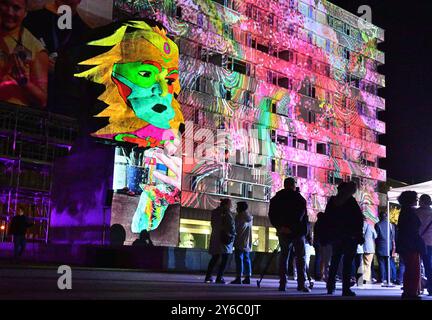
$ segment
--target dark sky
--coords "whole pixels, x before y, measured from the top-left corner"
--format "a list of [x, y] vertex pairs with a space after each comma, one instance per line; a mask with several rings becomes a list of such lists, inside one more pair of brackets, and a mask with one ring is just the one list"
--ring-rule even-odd
[[380, 113], [379, 118], [387, 123], [387, 134], [380, 138], [380, 142], [387, 146], [387, 158], [381, 162], [380, 166], [387, 170], [387, 177], [411, 183], [418, 183], [432, 179], [432, 87], [432, 0], [397, 1], [393, 0], [331, 0], [331, 2], [353, 13], [357, 13], [358, 6], [369, 5], [372, 9], [373, 24], [385, 29], [385, 42], [378, 47], [386, 54], [386, 64], [378, 70], [386, 76], [386, 88], [379, 93], [386, 99], [386, 111]]

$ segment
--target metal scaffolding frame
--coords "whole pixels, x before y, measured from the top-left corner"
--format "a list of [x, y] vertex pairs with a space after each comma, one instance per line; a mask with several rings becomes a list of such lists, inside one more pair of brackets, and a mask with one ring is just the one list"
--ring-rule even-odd
[[11, 240], [7, 235], [7, 229], [10, 221], [18, 207], [22, 207], [28, 216], [32, 217], [35, 224], [29, 233], [29, 240], [44, 242], [48, 242], [51, 204], [51, 193], [54, 163], [55, 159], [68, 154], [78, 133], [78, 128], [76, 120], [32, 108], [4, 103], [0, 103], [0, 242]]

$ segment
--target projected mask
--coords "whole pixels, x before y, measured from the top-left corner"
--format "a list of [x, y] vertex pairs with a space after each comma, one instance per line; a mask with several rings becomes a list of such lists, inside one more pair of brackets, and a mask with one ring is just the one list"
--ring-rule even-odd
[[112, 35], [89, 43], [93, 46], [111, 47], [108, 51], [80, 63], [82, 65], [92, 65], [90, 69], [75, 76], [86, 77], [97, 83], [105, 85], [106, 89], [99, 98], [108, 106], [95, 116], [108, 118], [108, 125], [93, 133], [95, 137], [133, 143], [146, 149], [137, 157], [141, 160], [129, 159], [125, 185], [115, 189], [129, 188], [129, 194], [141, 195], [131, 223], [132, 232], [138, 233], [144, 230], [155, 230], [161, 222], [168, 206], [179, 202], [181, 175], [181, 157], [175, 156], [180, 145], [178, 136], [179, 126], [185, 121], [176, 98], [180, 91], [178, 72], [179, 53], [176, 44], [167, 37], [164, 29], [157, 26], [151, 26], [143, 21], [127, 21], [116, 29]]
[[161, 146], [168, 140], [173, 140], [178, 131], [179, 126], [184, 120], [176, 97], [180, 91], [180, 86], [178, 78], [178, 64], [179, 54], [177, 45], [166, 36], [166, 31], [156, 26], [152, 27], [142, 21], [129, 21], [121, 26], [113, 35], [88, 43], [94, 46], [114, 47], [109, 51], [80, 63], [82, 65], [92, 65], [96, 67], [76, 75], [80, 77], [90, 77], [93, 81], [105, 85], [106, 91], [98, 98], [109, 106], [97, 115], [97, 117], [108, 117], [109, 124], [92, 135], [97, 137], [137, 143], [140, 147], [150, 147]]

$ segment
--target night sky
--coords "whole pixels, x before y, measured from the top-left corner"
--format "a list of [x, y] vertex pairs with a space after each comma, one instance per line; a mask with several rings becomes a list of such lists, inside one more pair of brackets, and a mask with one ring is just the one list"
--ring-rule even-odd
[[379, 114], [379, 119], [386, 122], [387, 134], [380, 137], [380, 143], [387, 145], [387, 159], [380, 162], [380, 167], [387, 169], [387, 177], [410, 183], [419, 183], [432, 179], [432, 112], [431, 108], [432, 91], [432, 0], [399, 1], [389, 0], [331, 0], [331, 2], [355, 14], [360, 5], [369, 5], [372, 9], [373, 24], [385, 29], [385, 42], [379, 45], [379, 49], [385, 52], [386, 58], [386, 64], [380, 67], [379, 72], [386, 76], [386, 88], [379, 91], [386, 100], [386, 111]]

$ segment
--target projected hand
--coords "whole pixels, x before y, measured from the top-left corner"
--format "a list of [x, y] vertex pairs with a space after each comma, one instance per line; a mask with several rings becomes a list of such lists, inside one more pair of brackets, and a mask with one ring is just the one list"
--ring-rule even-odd
[[181, 140], [177, 139], [172, 142], [168, 142], [164, 147], [167, 154], [161, 152], [153, 154], [159, 161], [170, 169], [175, 176], [168, 176], [164, 175], [159, 172], [154, 172], [154, 176], [161, 181], [180, 190], [181, 186], [182, 161], [181, 156], [176, 156], [174, 155], [179, 148]]

